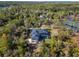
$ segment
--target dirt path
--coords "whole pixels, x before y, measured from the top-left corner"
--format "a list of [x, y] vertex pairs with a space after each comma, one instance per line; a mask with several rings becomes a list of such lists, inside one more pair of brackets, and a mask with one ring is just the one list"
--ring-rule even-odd
[[73, 42], [76, 46], [79, 46], [79, 33], [74, 33], [75, 35], [71, 37], [71, 38]]

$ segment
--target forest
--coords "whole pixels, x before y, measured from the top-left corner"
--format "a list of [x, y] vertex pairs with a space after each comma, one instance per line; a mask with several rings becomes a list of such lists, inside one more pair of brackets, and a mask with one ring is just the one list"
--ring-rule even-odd
[[[79, 57], [79, 32], [72, 30], [72, 28], [71, 29], [64, 25], [63, 23], [68, 20], [73, 21], [73, 24], [72, 22], [68, 23], [72, 25], [71, 27], [75, 26], [74, 24], [78, 23], [79, 21], [79, 2], [14, 2], [16, 1], [12, 2], [8, 2], [4, 1], [6, 2], [0, 2], [0, 57]], [[28, 40], [32, 40], [30, 31], [28, 30], [30, 29], [48, 29], [48, 30], [50, 33], [50, 38], [44, 38], [44, 39], [40, 41], [36, 41], [38, 42], [34, 44], [31, 42], [30, 44]], [[78, 27], [77, 30], [79, 30], [79, 25], [75, 25]], [[33, 35], [36, 33], [31, 34]], [[41, 32], [43, 33], [42, 30]], [[37, 33], [36, 36], [38, 35]]]

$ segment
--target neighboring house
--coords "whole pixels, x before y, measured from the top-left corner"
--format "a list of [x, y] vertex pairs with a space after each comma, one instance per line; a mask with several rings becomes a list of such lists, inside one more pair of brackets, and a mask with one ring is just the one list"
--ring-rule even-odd
[[79, 22], [71, 21], [72, 20], [67, 20], [63, 22], [64, 26], [67, 28], [72, 30], [76, 32], [79, 32]]
[[68, 15], [67, 18], [69, 20], [74, 20], [75, 19], [75, 15]]

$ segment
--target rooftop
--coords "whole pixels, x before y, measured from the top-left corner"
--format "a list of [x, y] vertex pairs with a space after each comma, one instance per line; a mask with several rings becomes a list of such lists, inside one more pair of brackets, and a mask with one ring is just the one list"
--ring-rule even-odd
[[40, 41], [49, 37], [50, 36], [50, 32], [46, 29], [32, 29], [31, 32], [31, 38], [34, 40], [36, 40]]

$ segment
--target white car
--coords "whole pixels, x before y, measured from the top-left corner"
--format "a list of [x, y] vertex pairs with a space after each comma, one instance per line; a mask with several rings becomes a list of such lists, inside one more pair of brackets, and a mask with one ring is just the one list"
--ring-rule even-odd
[[29, 41], [28, 42], [31, 44], [37, 44], [38, 42], [38, 40], [32, 40], [31, 38], [27, 40]]

